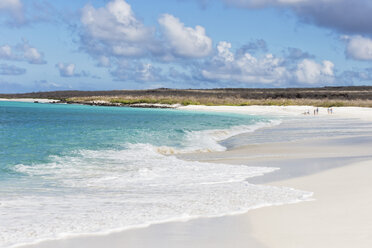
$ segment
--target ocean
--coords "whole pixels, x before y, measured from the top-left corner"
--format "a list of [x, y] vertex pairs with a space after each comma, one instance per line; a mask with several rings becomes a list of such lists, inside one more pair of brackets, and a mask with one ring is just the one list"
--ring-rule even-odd
[[223, 141], [229, 138], [248, 133], [278, 124], [277, 118], [226, 113], [219, 113], [170, 109], [150, 109], [57, 104], [42, 104], [0, 101], [0, 247], [14, 247], [24, 244], [85, 234], [102, 234], [169, 221], [186, 220], [201, 217], [211, 217], [242, 213], [254, 208], [300, 201], [308, 197], [308, 193], [292, 189], [250, 184], [249, 178], [262, 175], [276, 170], [276, 168], [252, 167], [241, 165], [214, 164], [180, 160], [173, 154], [195, 152], [224, 151]]

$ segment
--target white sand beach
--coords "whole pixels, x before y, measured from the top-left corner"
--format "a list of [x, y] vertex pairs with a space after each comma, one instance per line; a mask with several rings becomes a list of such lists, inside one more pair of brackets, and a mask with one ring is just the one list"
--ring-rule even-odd
[[[225, 112], [238, 113], [243, 114], [279, 116], [298, 116], [302, 114], [307, 111], [309, 111], [310, 115], [313, 115], [313, 110], [317, 108], [313, 106], [215, 106], [193, 105], [185, 106], [178, 107], [178, 109], [187, 110]], [[333, 111], [332, 116], [344, 118], [356, 118], [368, 121], [372, 121], [372, 108], [352, 107], [332, 107]], [[319, 107], [319, 116], [329, 115], [327, 109], [329, 108], [325, 108]]]
[[47, 103], [53, 103], [61, 101], [59, 100], [51, 99], [29, 98], [0, 98], [0, 101], [18, 102], [30, 102]]
[[285, 247], [289, 248], [302, 247], [358, 247], [362, 248], [372, 247], [372, 216], [371, 212], [372, 204], [372, 190], [371, 186], [372, 176], [372, 160], [350, 164], [345, 167], [334, 169], [317, 174], [283, 181], [274, 183], [271, 185], [291, 187], [299, 189], [314, 191], [314, 201], [290, 205], [265, 208], [254, 210], [244, 216], [252, 226], [250, 234], [253, 237], [266, 247]]
[[[249, 179], [250, 183], [263, 184], [298, 189], [314, 193], [311, 201], [254, 209], [244, 214], [214, 218], [204, 218], [183, 222], [166, 223], [107, 235], [91, 236], [44, 242], [35, 245], [23, 246], [29, 248], [70, 247], [91, 247], [95, 248], [106, 247], [148, 248], [167, 247], [181, 248], [188, 247], [212, 247], [216, 248], [231, 247], [273, 248], [324, 247], [372, 247], [372, 165], [372, 109], [364, 108], [333, 108], [333, 115], [328, 114], [326, 108], [320, 108], [319, 115], [301, 115], [308, 110], [312, 111], [313, 107], [300, 106], [282, 107], [272, 106], [226, 107], [187, 106], [180, 109], [211, 111], [219, 111], [259, 115], [273, 115], [283, 117], [296, 117], [276, 127], [259, 130], [253, 133], [230, 139], [232, 148], [224, 152], [201, 153], [179, 155], [181, 159], [236, 164], [242, 164], [250, 166], [267, 166], [280, 168], [280, 170], [262, 176]], [[248, 140], [252, 139], [259, 142], [241, 147], [235, 146], [237, 141], [243, 138]], [[257, 139], [263, 132], [270, 132], [266, 139]], [[275, 137], [285, 137], [279, 140]]]

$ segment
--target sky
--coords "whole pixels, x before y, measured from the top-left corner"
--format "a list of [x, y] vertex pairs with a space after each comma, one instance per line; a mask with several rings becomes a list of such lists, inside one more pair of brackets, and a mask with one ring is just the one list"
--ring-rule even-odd
[[368, 0], [161, 0], [67, 0], [63, 1], [41, 0], [0, 0], [0, 93], [13, 93], [64, 90], [107, 90], [120, 89], [253, 87], [257, 88], [339, 86], [350, 85], [372, 85], [372, 1]]

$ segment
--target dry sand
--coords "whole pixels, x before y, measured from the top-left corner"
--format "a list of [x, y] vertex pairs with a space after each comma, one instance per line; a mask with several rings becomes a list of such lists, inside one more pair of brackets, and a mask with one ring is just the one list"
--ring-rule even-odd
[[244, 216], [251, 224], [252, 228], [250, 234], [252, 237], [258, 240], [266, 247], [306, 248], [353, 247], [363, 248], [372, 247], [372, 170], [372, 160], [370, 160], [349, 165], [345, 167], [334, 169], [317, 174], [309, 176], [271, 183], [271, 185], [292, 187], [298, 189], [306, 190], [314, 192], [314, 201], [282, 206], [265, 208], [254, 210]]
[[[313, 115], [313, 111], [317, 107], [309, 106], [214, 106], [192, 105], [187, 106], [182, 106], [177, 109], [188, 110], [223, 112], [227, 112], [245, 114], [259, 115], [284, 116], [299, 116], [308, 111]], [[372, 121], [372, 108], [352, 107], [334, 107], [332, 115], [336, 117], [347, 118], [356, 118], [368, 121]], [[327, 108], [319, 108], [319, 116], [329, 115], [328, 114]]]

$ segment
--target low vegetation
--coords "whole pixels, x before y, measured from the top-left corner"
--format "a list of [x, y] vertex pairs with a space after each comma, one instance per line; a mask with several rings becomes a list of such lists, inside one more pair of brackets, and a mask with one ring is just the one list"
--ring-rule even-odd
[[66, 102], [71, 103], [75, 103], [97, 105], [116, 105], [114, 104], [123, 105], [148, 104], [164, 104], [169, 105], [178, 104], [186, 106], [189, 105], [196, 105], [219, 106], [219, 105], [236, 106], [267, 105], [266, 106], [274, 105], [279, 106], [304, 105], [322, 107], [338, 107], [349, 106], [372, 107], [372, 100], [331, 100], [309, 99], [252, 99], [250, 100], [238, 98], [219, 99], [219, 98], [207, 98], [181, 97], [168, 98], [154, 97], [149, 98], [143, 97], [135, 97], [120, 96], [116, 97], [75, 97], [66, 99]]
[[282, 106], [295, 105], [309, 105], [321, 107], [351, 106], [372, 107], [372, 87], [358, 86], [360, 87], [334, 87], [312, 88], [266, 89], [187, 89], [184, 90], [172, 89], [136, 90], [100, 91], [69, 91], [41, 92], [22, 94], [0, 94], [0, 98], [42, 98], [57, 99], [69, 103], [76, 103], [96, 105], [121, 105], [119, 106], [142, 104], [162, 104], [171, 105], [175, 104], [188, 105], [208, 105], [212, 106], [221, 105], [239, 106], [260, 105], [278, 105]]

